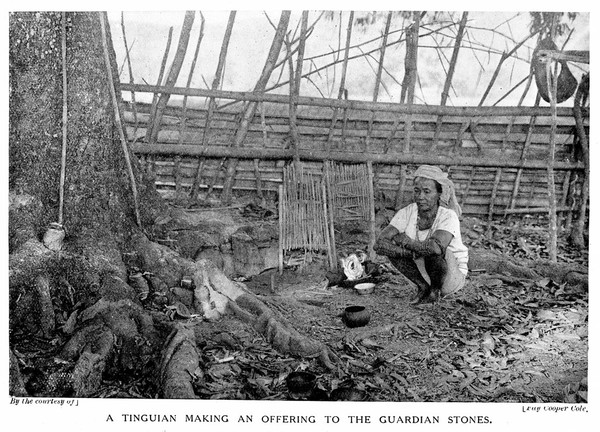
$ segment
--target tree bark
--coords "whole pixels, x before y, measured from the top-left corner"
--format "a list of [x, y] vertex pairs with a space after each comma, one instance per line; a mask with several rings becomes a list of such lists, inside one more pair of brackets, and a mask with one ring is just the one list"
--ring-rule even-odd
[[[164, 219], [177, 218], [178, 212], [169, 209], [156, 192], [153, 183], [140, 172], [136, 159], [132, 157], [132, 170], [140, 192], [142, 228], [136, 224], [125, 158], [119, 143], [118, 105], [114, 106], [109, 89], [119, 84], [110, 81], [106, 68], [101, 28], [108, 23], [105, 13], [82, 12], [67, 13], [70, 29], [66, 43], [66, 60], [68, 75], [69, 134], [67, 141], [64, 218], [67, 234], [61, 251], [50, 250], [40, 240], [48, 223], [55, 220], [58, 206], [61, 147], [62, 78], [60, 49], [47, 50], [49, 41], [61, 41], [61, 13], [48, 12], [11, 14], [10, 31], [10, 196], [9, 317], [11, 330], [11, 395], [92, 397], [98, 392], [108, 374], [122, 381], [150, 376], [158, 394], [164, 397], [195, 397], [190, 381], [199, 361], [196, 343], [185, 329], [196, 324], [186, 309], [201, 315], [207, 320], [216, 319], [231, 310], [256, 328], [278, 350], [301, 356], [318, 356], [330, 368], [335, 357], [325, 346], [296, 332], [293, 327], [240, 285], [231, 281], [210, 262], [185, 259], [172, 250], [149, 239]], [[35, 359], [35, 372], [20, 370], [16, 356], [23, 351], [22, 345], [38, 338], [47, 339], [52, 347], [51, 356], [46, 352]], [[168, 306], [188, 321], [182, 328], [159, 310], [161, 305]], [[176, 288], [185, 275], [194, 275], [197, 291]], [[114, 52], [108, 39], [109, 59], [113, 77], [117, 76]]]

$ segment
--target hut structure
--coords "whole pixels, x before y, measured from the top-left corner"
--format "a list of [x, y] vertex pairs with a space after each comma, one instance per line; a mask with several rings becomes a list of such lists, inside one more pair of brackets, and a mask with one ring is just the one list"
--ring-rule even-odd
[[[571, 101], [557, 106], [556, 95], [557, 68], [548, 67], [550, 104], [545, 106], [538, 95], [533, 105], [522, 105], [527, 94], [536, 94], [535, 70], [505, 93], [522, 92], [519, 102], [512, 106], [491, 105], [486, 99], [507, 62], [525, 42], [534, 47], [540, 35], [535, 33], [503, 52], [487, 88], [477, 106], [448, 106], [447, 101], [459, 52], [467, 49], [461, 43], [468, 16], [466, 11], [453, 24], [456, 36], [451, 58], [447, 60], [444, 88], [439, 105], [416, 104], [414, 99], [417, 69], [425, 66], [417, 64], [421, 13], [410, 13], [402, 28], [389, 27], [393, 13], [384, 14], [386, 23], [379, 49], [371, 55], [378, 60], [374, 70], [374, 89], [371, 101], [349, 99], [345, 81], [355, 17], [350, 13], [340, 60], [342, 71], [337, 98], [303, 96], [301, 90], [309, 78], [303, 60], [306, 39], [310, 36], [307, 11], [301, 18], [299, 35], [292, 40], [287, 28], [290, 13], [282, 12], [263, 71], [252, 92], [219, 90], [233, 21], [232, 16], [225, 34], [212, 88], [193, 88], [190, 84], [202, 37], [200, 33], [186, 86], [175, 86], [187, 43], [184, 23], [178, 49], [168, 74], [164, 74], [168, 44], [157, 85], [121, 82], [121, 94], [130, 96], [123, 104], [122, 114], [127, 140], [147, 171], [153, 173], [158, 190], [166, 197], [195, 200], [212, 193], [228, 203], [236, 192], [275, 197], [284, 179], [285, 166], [293, 162], [317, 178], [323, 176], [329, 163], [346, 165], [369, 164], [372, 174], [372, 185], [376, 208], [399, 208], [410, 201], [412, 173], [418, 164], [439, 165], [449, 172], [457, 187], [457, 196], [464, 213], [489, 220], [498, 216], [529, 214], [547, 214], [555, 236], [557, 217], [568, 224], [587, 207], [586, 164], [589, 109], [584, 106], [577, 121]], [[403, 33], [398, 42], [406, 44], [404, 75], [396, 78], [403, 83], [401, 103], [381, 102], [378, 96], [388, 41], [398, 30]], [[552, 50], [545, 53], [551, 58], [587, 69], [587, 52]], [[274, 85], [272, 76], [278, 67], [287, 72]], [[288, 94], [272, 91], [283, 86], [289, 89]], [[166, 103], [176, 97], [179, 103]], [[555, 65], [552, 60], [542, 65]]]

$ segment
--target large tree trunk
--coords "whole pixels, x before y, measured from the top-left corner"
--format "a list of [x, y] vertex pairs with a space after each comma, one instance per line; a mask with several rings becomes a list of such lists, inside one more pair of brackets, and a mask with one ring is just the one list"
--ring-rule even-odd
[[[209, 262], [184, 259], [171, 250], [150, 240], [156, 222], [176, 215], [159, 197], [152, 183], [144, 177], [134, 157], [130, 154], [140, 199], [141, 228], [135, 223], [134, 202], [109, 87], [115, 86], [119, 95], [118, 83], [108, 81], [107, 66], [118, 76], [110, 38], [102, 32], [101, 19], [108, 26], [105, 13], [67, 13], [66, 48], [68, 118], [64, 207], [65, 240], [60, 251], [50, 249], [41, 240], [50, 223], [58, 219], [62, 131], [62, 90], [61, 13], [13, 13], [10, 22], [10, 194], [9, 226], [10, 240], [9, 277], [11, 344], [11, 394], [46, 396], [93, 396], [107, 375], [124, 380], [152, 373], [159, 394], [165, 397], [194, 397], [190, 379], [200, 360], [190, 327], [176, 324], [159, 307], [169, 305], [171, 310], [187, 318], [193, 313], [207, 320], [214, 319], [231, 310], [267, 337], [276, 348], [293, 354], [318, 356], [329, 366], [334, 358], [324, 346], [301, 335], [244, 288], [233, 283]], [[35, 361], [35, 373], [20, 373], [21, 358], [32, 338], [49, 340], [59, 349]], [[186, 275], [192, 275], [197, 287], [195, 291], [171, 289]], [[107, 63], [102, 41], [105, 36], [109, 51]]]

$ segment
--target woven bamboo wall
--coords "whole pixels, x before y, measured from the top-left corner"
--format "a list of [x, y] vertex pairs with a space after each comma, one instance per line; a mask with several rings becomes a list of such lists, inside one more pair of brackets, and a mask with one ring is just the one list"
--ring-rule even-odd
[[[446, 167], [457, 186], [457, 194], [465, 214], [502, 214], [506, 209], [547, 208], [548, 200], [546, 161], [551, 123], [550, 113], [536, 116], [534, 128], [530, 128], [531, 118], [526, 107], [519, 116], [496, 115], [478, 116], [415, 114], [410, 115], [365, 109], [339, 109], [336, 123], [332, 126], [334, 109], [320, 106], [300, 106], [297, 111], [298, 151], [307, 156], [329, 151], [368, 158], [383, 158], [408, 154], [402, 152], [407, 146], [409, 155], [422, 157], [444, 157], [451, 161]], [[207, 114], [207, 109], [187, 109], [183, 126], [181, 108], [168, 107], [163, 116], [157, 143], [160, 151], [146, 151], [145, 137], [151, 109], [148, 104], [136, 103], [135, 116], [131, 105], [125, 106], [124, 117], [128, 138], [147, 169], [155, 173], [157, 188], [167, 196], [173, 196], [173, 192], [189, 194], [201, 159], [200, 192], [212, 185], [216, 193], [222, 187], [225, 174], [221, 157], [199, 157], [200, 150], [211, 150], [212, 155], [230, 147], [234, 139], [242, 103], [237, 102], [214, 112], [204, 147], [202, 143]], [[282, 168], [288, 161], [271, 157], [253, 161], [254, 153], [263, 150], [285, 151], [292, 148], [287, 103], [260, 102], [242, 148], [245, 157], [240, 159], [233, 188], [240, 191], [256, 191], [258, 180], [263, 191], [275, 193], [282, 182]], [[558, 208], [565, 208], [568, 192], [580, 179], [581, 165], [575, 163], [574, 144], [575, 122], [567, 109], [559, 111], [557, 128], [555, 178]], [[398, 163], [384, 163], [374, 160], [376, 198], [401, 205], [410, 202], [410, 187], [404, 187], [404, 194], [395, 196], [399, 185], [400, 167]], [[323, 165], [316, 157], [307, 157], [314, 160], [303, 160], [305, 167], [316, 175], [322, 175]], [[407, 164], [409, 186], [416, 164]], [[194, 149], [194, 155], [187, 155], [188, 149]], [[586, 116], [585, 125], [589, 128], [589, 120]]]

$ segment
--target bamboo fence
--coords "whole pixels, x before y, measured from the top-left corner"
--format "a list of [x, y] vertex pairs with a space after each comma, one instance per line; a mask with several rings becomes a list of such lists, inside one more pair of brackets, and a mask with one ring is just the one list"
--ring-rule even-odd
[[[370, 196], [371, 202], [354, 203], [363, 213], [357, 219], [374, 222], [374, 195], [386, 208], [400, 208], [410, 200], [409, 186], [416, 166], [422, 164], [439, 165], [451, 173], [464, 213], [485, 216], [490, 224], [494, 216], [527, 213], [557, 212], [570, 223], [577, 212], [585, 214], [587, 195], [586, 159], [577, 161], [578, 136], [589, 136], [589, 108], [578, 111], [580, 120], [576, 122], [571, 107], [541, 107], [538, 102], [532, 107], [521, 106], [532, 82], [531, 75], [523, 79], [491, 107], [483, 105], [507, 59], [513, 57], [534, 34], [528, 36], [503, 53], [478, 106], [454, 107], [446, 106], [468, 16], [466, 11], [457, 25], [457, 34], [438, 106], [414, 104], [419, 39], [426, 31], [420, 27], [424, 12], [414, 11], [404, 38], [406, 45], [405, 69], [400, 103], [378, 102], [392, 15], [388, 13], [380, 47], [363, 55], [379, 52], [372, 101], [350, 100], [345, 78], [350, 61], [358, 56], [350, 54], [354, 15], [350, 11], [344, 44], [340, 30], [337, 58], [330, 66], [339, 63], [342, 68], [337, 98], [301, 97], [302, 78], [310, 79], [303, 69], [305, 43], [318, 19], [309, 27], [308, 12], [303, 12], [299, 38], [287, 31], [290, 13], [284, 10], [280, 17], [267, 59], [252, 92], [221, 91], [228, 49], [236, 14], [231, 12], [221, 46], [217, 68], [210, 89], [189, 88], [204, 28], [204, 17], [186, 87], [175, 87], [195, 14], [186, 12], [175, 58], [167, 76], [163, 78], [173, 32], [171, 27], [156, 85], [132, 83], [129, 59], [130, 83], [121, 83], [120, 90], [131, 94], [131, 103], [127, 104], [123, 116], [127, 140], [163, 195], [180, 199], [185, 194], [191, 200], [217, 192], [225, 202], [230, 201], [233, 192], [257, 194], [262, 200], [267, 194], [277, 195], [286, 183], [286, 167], [291, 160], [297, 176], [321, 182], [327, 193], [321, 205], [329, 208], [329, 227], [345, 211], [350, 217], [349, 204], [340, 202], [336, 190], [341, 190], [340, 172], [366, 181], [354, 184], [356, 196]], [[526, 81], [525, 90], [518, 106], [502, 107], [496, 105]], [[273, 71], [288, 68], [289, 80], [267, 88]], [[580, 61], [585, 52], [565, 52], [548, 54], [566, 56], [569, 61]], [[581, 191], [583, 205], [578, 208], [573, 191]], [[287, 94], [272, 92], [283, 85], [289, 86]], [[184, 96], [182, 103], [170, 96]], [[316, 185], [313, 194], [321, 196]]]
[[[405, 169], [407, 183], [416, 165], [426, 163], [450, 167], [465, 214], [496, 215], [516, 213], [525, 208], [548, 209], [547, 176], [548, 144], [552, 121], [549, 107], [463, 107], [405, 105], [335, 99], [297, 98], [295, 121], [297, 144], [289, 149], [290, 124], [290, 96], [173, 88], [171, 92], [188, 96], [187, 107], [166, 106], [156, 144], [143, 142], [151, 117], [152, 105], [137, 102], [134, 110], [129, 103], [123, 116], [128, 137], [134, 151], [155, 175], [158, 189], [169, 198], [175, 189], [186, 191], [196, 197], [209, 189], [219, 191], [223, 189], [222, 161], [228, 157], [240, 160], [232, 181], [234, 191], [275, 194], [283, 181], [283, 162], [299, 158], [315, 172], [322, 174], [324, 161], [352, 164], [370, 162], [374, 165], [374, 183], [377, 196], [383, 196], [391, 207], [405, 204], [410, 197], [406, 187], [400, 188], [400, 170]], [[556, 113], [554, 173], [557, 195], [562, 196], [572, 187], [566, 178], [583, 170], [582, 162], [573, 162], [575, 123], [570, 109], [558, 107]], [[212, 101], [218, 99], [260, 101], [260, 108], [250, 120], [244, 141], [232, 148], [240, 113], [240, 105], [219, 109]], [[145, 91], [160, 92], [169, 91], [163, 87], [122, 84], [122, 91], [135, 91], [138, 96]], [[345, 121], [332, 125], [332, 108], [345, 109]], [[405, 151], [406, 134], [400, 133], [410, 123], [410, 151]], [[589, 111], [583, 109], [583, 127], [589, 134]], [[209, 98], [209, 109], [201, 107]]]

